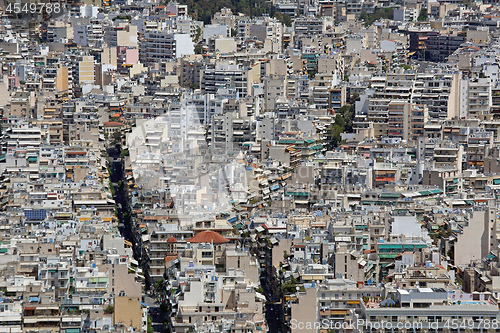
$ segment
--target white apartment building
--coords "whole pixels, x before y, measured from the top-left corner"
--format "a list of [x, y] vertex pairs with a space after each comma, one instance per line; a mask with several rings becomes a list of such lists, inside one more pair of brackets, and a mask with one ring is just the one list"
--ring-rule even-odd
[[237, 65], [224, 65], [220, 64], [213, 68], [207, 68], [203, 70], [201, 81], [201, 89], [203, 93], [210, 94], [217, 94], [218, 88], [235, 89], [240, 98], [245, 97], [248, 93], [251, 82], [249, 78], [249, 71], [243, 69]]
[[490, 79], [488, 78], [479, 78], [475, 79], [463, 78], [460, 82], [460, 115], [467, 115], [468, 118], [474, 118], [481, 119], [486, 115], [490, 113], [490, 108], [492, 104], [492, 99]]
[[188, 34], [180, 34], [167, 30], [154, 30], [145, 33], [144, 36], [143, 41], [140, 46], [140, 60], [144, 63], [152, 63], [161, 62], [162, 59], [173, 59], [181, 57], [185, 55], [190, 55], [194, 54], [194, 45], [190, 35]]
[[87, 24], [81, 24], [73, 26], [73, 32], [74, 34], [73, 39], [74, 43], [82, 46], [83, 47], [96, 47], [100, 46], [103, 40], [104, 36], [104, 32], [102, 24], [99, 20], [94, 20]]

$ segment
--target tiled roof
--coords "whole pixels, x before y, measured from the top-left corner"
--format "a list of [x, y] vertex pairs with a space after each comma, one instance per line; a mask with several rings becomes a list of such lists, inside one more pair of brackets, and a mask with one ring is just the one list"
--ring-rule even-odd
[[191, 238], [187, 240], [187, 242], [192, 243], [211, 243], [218, 244], [225, 243], [229, 242], [229, 240], [225, 238], [218, 233], [213, 231], [203, 231], [196, 234], [196, 235]]

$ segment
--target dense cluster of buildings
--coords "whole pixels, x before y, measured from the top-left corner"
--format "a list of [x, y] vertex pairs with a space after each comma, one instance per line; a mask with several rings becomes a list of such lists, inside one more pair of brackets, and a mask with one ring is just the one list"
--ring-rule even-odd
[[196, 20], [198, 10], [175, 2], [86, 0], [64, 6], [65, 12], [48, 20], [17, 20], [3, 7], [0, 19], [0, 203], [0, 332], [25, 333], [184, 332], [420, 332], [493, 331], [498, 329], [500, 286], [499, 238], [500, 162], [499, 8], [495, 1], [276, 0], [268, 4], [273, 15], [252, 17], [228, 8], [218, 8], [210, 23]]

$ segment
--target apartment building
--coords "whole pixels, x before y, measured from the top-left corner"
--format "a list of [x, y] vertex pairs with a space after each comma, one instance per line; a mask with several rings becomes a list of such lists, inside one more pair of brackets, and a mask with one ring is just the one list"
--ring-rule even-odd
[[137, 26], [133, 25], [128, 25], [124, 26], [109, 26], [105, 28], [105, 40], [108, 47], [126, 46], [131, 47], [138, 47]]
[[82, 21], [77, 24], [73, 24], [73, 39], [76, 44], [81, 45], [87, 47], [100, 47], [104, 39], [104, 29], [102, 24], [103, 23], [96, 19], [90, 20], [82, 19]]
[[206, 67], [201, 74], [201, 83], [200, 87], [203, 93], [212, 94], [217, 94], [220, 88], [231, 89], [235, 91], [241, 99], [250, 93], [255, 71], [260, 71], [260, 66], [254, 66], [250, 69], [246, 69], [238, 65], [230, 65], [218, 64], [213, 68]]
[[142, 40], [140, 44], [140, 61], [143, 63], [152, 63], [161, 62], [162, 59], [173, 59], [181, 57], [185, 55], [194, 55], [194, 46], [190, 34], [179, 34], [166, 29], [164, 30], [154, 30], [145, 32]]
[[427, 330], [444, 329], [452, 318], [459, 318], [474, 325], [474, 329], [480, 329], [485, 327], [483, 323], [487, 320], [492, 321], [498, 320], [497, 304], [489, 293], [479, 293], [467, 294], [457, 291], [449, 291], [442, 288], [419, 288], [417, 289], [397, 289], [393, 300], [378, 298], [369, 298], [361, 301], [361, 312], [356, 321], [358, 324], [357, 329], [364, 332], [375, 332], [377, 327], [381, 327], [382, 323], [395, 325], [399, 322], [406, 323], [412, 323], [413, 327], [419, 327], [419, 330]]

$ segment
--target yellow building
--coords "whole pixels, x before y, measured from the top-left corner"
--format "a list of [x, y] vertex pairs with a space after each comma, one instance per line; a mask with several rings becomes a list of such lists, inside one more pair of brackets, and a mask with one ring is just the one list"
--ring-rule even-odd
[[134, 327], [136, 331], [141, 332], [143, 327], [142, 314], [142, 310], [141, 305], [140, 298], [136, 297], [119, 296], [114, 298], [114, 324], [122, 324], [128, 327]]
[[57, 67], [56, 85], [55, 87], [57, 92], [61, 92], [66, 91], [69, 89], [68, 76], [68, 67], [62, 64], [58, 64]]

